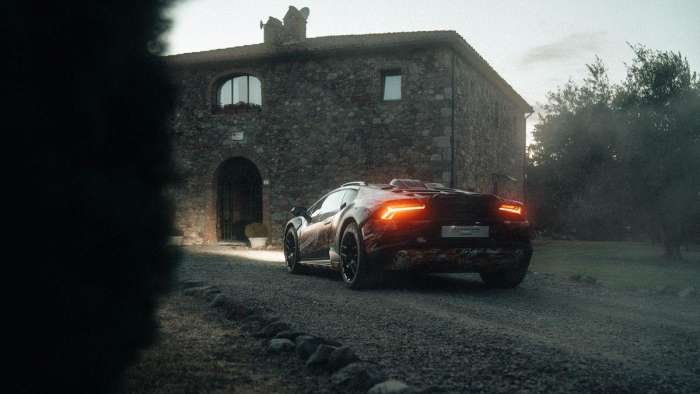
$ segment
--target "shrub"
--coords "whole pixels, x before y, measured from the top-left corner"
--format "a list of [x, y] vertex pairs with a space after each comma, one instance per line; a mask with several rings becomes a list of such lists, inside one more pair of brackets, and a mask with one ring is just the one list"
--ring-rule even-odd
[[[167, 293], [177, 260], [177, 250], [168, 246], [168, 233], [172, 227], [171, 204], [165, 192], [176, 178], [170, 147], [172, 134], [169, 125], [176, 94], [163, 59], [158, 56], [165, 44], [159, 37], [170, 23], [162, 16], [170, 0], [134, 0], [102, 2], [72, 1], [69, 8], [56, 2], [8, 2], [10, 12], [2, 12], [3, 35], [11, 44], [4, 47], [3, 60], [9, 67], [3, 86], [10, 96], [3, 117], [7, 146], [13, 146], [12, 169], [6, 181], [22, 193], [10, 193], [9, 227], [12, 246], [27, 252], [13, 259], [9, 293], [18, 295], [7, 302], [4, 324], [8, 344], [2, 348], [6, 364], [3, 393], [121, 393], [124, 370], [157, 338], [158, 320], [155, 313], [160, 297]], [[29, 241], [42, 223], [52, 223], [52, 231], [43, 233], [41, 249]], [[37, 92], [54, 93], [31, 101]]]
[[245, 234], [247, 238], [268, 237], [268, 228], [264, 224], [256, 222], [257, 223], [251, 223], [245, 226]]

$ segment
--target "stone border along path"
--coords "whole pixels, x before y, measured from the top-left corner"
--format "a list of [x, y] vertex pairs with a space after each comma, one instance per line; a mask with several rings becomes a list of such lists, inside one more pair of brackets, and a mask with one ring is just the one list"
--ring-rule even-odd
[[408, 385], [401, 381], [388, 378], [378, 365], [360, 359], [351, 348], [338, 342], [295, 330], [291, 324], [280, 321], [277, 316], [250, 308], [221, 293], [220, 289], [215, 286], [199, 286], [182, 289], [182, 294], [205, 300], [209, 308], [216, 310], [229, 320], [240, 322], [242, 329], [253, 337], [266, 341], [265, 351], [269, 354], [279, 355], [296, 353], [311, 374], [331, 373], [330, 382], [334, 389], [340, 392], [366, 392], [370, 394], [406, 394], [434, 392], [438, 389], [430, 387], [421, 389]]

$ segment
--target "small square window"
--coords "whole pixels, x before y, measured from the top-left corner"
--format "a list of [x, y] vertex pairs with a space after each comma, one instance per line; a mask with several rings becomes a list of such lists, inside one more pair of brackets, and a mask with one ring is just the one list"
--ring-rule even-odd
[[401, 75], [400, 70], [394, 70], [394, 71], [383, 72], [383, 100], [388, 101], [401, 100]]

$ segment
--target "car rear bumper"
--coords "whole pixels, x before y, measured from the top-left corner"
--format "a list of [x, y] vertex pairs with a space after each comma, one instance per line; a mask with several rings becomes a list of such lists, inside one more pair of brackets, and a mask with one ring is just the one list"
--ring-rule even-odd
[[531, 248], [523, 246], [522, 248], [454, 248], [442, 249], [436, 248], [414, 249], [408, 248], [388, 249], [371, 256], [373, 262], [387, 271], [409, 271], [432, 272], [494, 272], [518, 266], [528, 262], [532, 253]]
[[532, 254], [528, 233], [528, 223], [519, 224], [499, 223], [490, 223], [490, 236], [486, 238], [445, 238], [440, 235], [440, 226], [435, 223], [416, 223], [412, 225], [398, 226], [392, 229], [369, 227], [363, 232], [365, 236], [365, 248], [372, 262], [384, 270], [391, 271], [454, 272], [495, 272], [528, 263]]

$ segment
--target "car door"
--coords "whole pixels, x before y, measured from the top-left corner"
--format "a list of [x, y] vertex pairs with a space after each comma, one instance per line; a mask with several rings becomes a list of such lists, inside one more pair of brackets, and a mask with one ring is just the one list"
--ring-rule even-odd
[[344, 188], [335, 193], [339, 199], [326, 204], [327, 207], [323, 214], [325, 218], [321, 230], [322, 233], [319, 238], [321, 243], [320, 248], [322, 249], [324, 256], [327, 255], [329, 250], [333, 244], [336, 231], [336, 227], [338, 224], [338, 217], [346, 206], [351, 202], [357, 194], [356, 190], [349, 188]]
[[307, 226], [308, 236], [306, 240], [308, 253], [304, 258], [315, 259], [329, 259], [328, 246], [328, 234], [332, 225], [334, 215], [337, 214], [340, 208], [342, 199], [347, 189], [342, 189], [329, 193], [322, 202], [320, 208], [316, 211], [311, 213], [311, 218], [308, 228]]
[[312, 259], [316, 259], [320, 258], [317, 252], [315, 244], [317, 244], [316, 239], [322, 226], [319, 222], [319, 217], [320, 209], [327, 196], [324, 196], [307, 210], [307, 217], [303, 219], [304, 223], [298, 230], [298, 234], [299, 248], [301, 259], [305, 260]]

